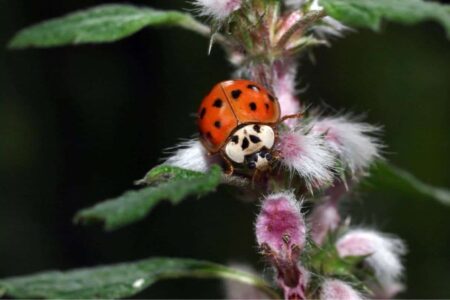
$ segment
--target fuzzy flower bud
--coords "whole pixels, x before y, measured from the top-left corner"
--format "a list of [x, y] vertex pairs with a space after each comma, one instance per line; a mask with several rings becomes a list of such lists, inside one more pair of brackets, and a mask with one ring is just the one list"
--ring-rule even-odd
[[322, 134], [327, 144], [339, 157], [344, 164], [350, 171], [353, 175], [363, 172], [375, 159], [380, 157], [379, 150], [382, 147], [378, 139], [372, 136], [379, 131], [379, 128], [366, 123], [362, 123], [354, 122], [343, 116], [339, 117], [330, 117], [317, 120], [313, 123], [312, 131], [318, 134]]
[[279, 141], [277, 149], [282, 157], [281, 164], [289, 169], [292, 173], [296, 173], [305, 180], [306, 185], [310, 190], [314, 187], [319, 187], [331, 183], [333, 179], [333, 174], [332, 169], [335, 163], [335, 157], [329, 148], [324, 145], [323, 138], [319, 135], [310, 132], [306, 133], [301, 129], [295, 129], [297, 130], [281, 133], [279, 137]]
[[256, 233], [257, 241], [260, 246], [266, 245], [270, 250], [283, 256], [297, 248], [296, 252], [304, 247], [306, 232], [305, 223], [300, 211], [300, 207], [292, 193], [280, 193], [270, 195], [264, 200], [262, 208], [256, 222]]
[[351, 286], [346, 283], [342, 281], [333, 279], [329, 279], [324, 282], [321, 289], [320, 296], [320, 300], [360, 300], [364, 298], [355, 290]]
[[338, 253], [341, 257], [354, 256], [366, 256], [365, 261], [374, 271], [376, 277], [382, 286], [386, 286], [398, 280], [402, 273], [403, 269], [401, 261], [401, 255], [405, 254], [406, 248], [404, 244], [400, 239], [391, 237], [372, 230], [359, 229], [348, 232], [337, 241], [336, 246]]
[[200, 11], [200, 15], [207, 16], [214, 18], [218, 20], [223, 20], [229, 16], [233, 12], [239, 9], [241, 5], [242, 0], [195, 0], [194, 5], [198, 7]]
[[324, 241], [328, 233], [332, 231], [336, 230], [341, 220], [337, 207], [336, 203], [332, 201], [327, 201], [315, 207], [312, 213], [309, 218], [311, 226], [311, 234], [312, 238], [316, 244], [321, 245]]
[[268, 196], [264, 201], [255, 225], [257, 241], [266, 256], [277, 272], [277, 281], [284, 292], [286, 299], [305, 299], [305, 288], [307, 280], [307, 271], [302, 268], [298, 263], [301, 249], [303, 249], [306, 238], [306, 230], [305, 223], [298, 204], [292, 193], [281, 193]]

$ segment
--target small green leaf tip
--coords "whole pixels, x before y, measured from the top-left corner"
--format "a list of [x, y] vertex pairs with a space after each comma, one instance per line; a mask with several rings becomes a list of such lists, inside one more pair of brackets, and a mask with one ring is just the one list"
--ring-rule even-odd
[[138, 190], [126, 192], [122, 195], [116, 198], [107, 200], [92, 207], [80, 211], [75, 217], [75, 222], [84, 224], [99, 223], [103, 223], [105, 230], [113, 230], [143, 219], [158, 203], [164, 200], [169, 200], [175, 205], [185, 198], [191, 195], [202, 195], [214, 191], [221, 181], [222, 172], [220, 166], [214, 165], [206, 174], [169, 166], [162, 165], [152, 169], [142, 181], [155, 185]]
[[0, 280], [0, 293], [3, 286], [5, 295], [9, 297], [28, 299], [107, 299], [130, 298], [160, 280], [191, 277], [192, 278], [207, 278], [230, 279], [254, 286], [273, 298], [279, 298], [277, 294], [272, 290], [269, 284], [260, 277], [221, 265], [209, 262], [190, 259], [164, 258], [152, 258], [134, 262], [80, 269], [62, 272], [58, 271], [45, 272], [27, 276], [8, 278]]
[[450, 206], [450, 190], [443, 188], [435, 187], [425, 183], [406, 171], [382, 161], [378, 161], [373, 167], [370, 172], [371, 176], [365, 182], [370, 186], [375, 186], [386, 187], [390, 189], [396, 189], [403, 192], [414, 195], [419, 195], [433, 199], [445, 205]]
[[186, 13], [175, 11], [166, 11], [143, 7], [139, 7], [131, 5], [113, 4], [106, 4], [73, 13], [57, 18], [42, 22], [22, 30], [15, 35], [7, 46], [12, 49], [21, 49], [31, 47], [50, 47], [91, 43], [104, 43], [117, 41], [131, 35], [147, 26], [178, 26], [198, 32], [202, 34], [206, 34], [205, 29], [203, 25], [194, 20], [192, 16]]
[[413, 0], [321, 0], [320, 3], [325, 9], [327, 14], [349, 26], [356, 27], [369, 28], [376, 31], [380, 30], [382, 21], [385, 20], [409, 25], [424, 21], [431, 20], [438, 22], [444, 27], [447, 33], [447, 37], [450, 38], [450, 6], [431, 1]]

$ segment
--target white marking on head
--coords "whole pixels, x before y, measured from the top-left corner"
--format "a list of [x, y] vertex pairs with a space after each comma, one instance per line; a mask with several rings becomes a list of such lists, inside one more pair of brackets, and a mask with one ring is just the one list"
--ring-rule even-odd
[[270, 164], [270, 162], [266, 159], [268, 158], [258, 156], [256, 161], [255, 164], [255, 168], [259, 170], [264, 171], [268, 169]]
[[[271, 126], [265, 125], [254, 124], [250, 124], [243, 127], [236, 131], [225, 146], [225, 153], [229, 159], [236, 163], [243, 163], [245, 159], [245, 156], [253, 154], [258, 152], [265, 147], [269, 150], [273, 147], [275, 140], [275, 134]], [[257, 165], [263, 163], [263, 161], [259, 162], [259, 159], [256, 163]]]

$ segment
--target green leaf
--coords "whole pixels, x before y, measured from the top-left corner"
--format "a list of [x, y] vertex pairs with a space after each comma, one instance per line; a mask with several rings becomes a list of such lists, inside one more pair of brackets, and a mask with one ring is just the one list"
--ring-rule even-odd
[[147, 173], [143, 179], [137, 181], [136, 184], [147, 185], [155, 184], [161, 182], [167, 181], [171, 179], [187, 179], [196, 178], [204, 176], [204, 173], [202, 173], [186, 169], [184, 169], [167, 165], [161, 165], [152, 169]]
[[92, 223], [99, 222], [103, 223], [106, 230], [113, 230], [137, 221], [143, 219], [151, 210], [154, 206], [163, 200], [169, 200], [174, 204], [176, 204], [189, 195], [202, 195], [215, 190], [220, 183], [222, 172], [219, 166], [213, 166], [208, 173], [202, 173], [181, 169], [176, 167], [166, 166], [162, 165], [151, 170], [144, 179], [145, 182], [151, 183], [159, 185], [144, 188], [136, 191], [129, 191], [117, 198], [111, 199], [81, 211], [75, 216], [75, 222], [88, 223]]
[[321, 0], [320, 2], [324, 7], [328, 15], [350, 26], [357, 27], [369, 28], [376, 31], [380, 30], [382, 20], [385, 20], [409, 25], [428, 20], [432, 20], [441, 24], [447, 32], [447, 36], [450, 37], [450, 6], [435, 2], [418, 0]]
[[107, 4], [72, 13], [62, 17], [49, 20], [22, 30], [15, 35], [9, 44], [9, 48], [20, 49], [30, 47], [50, 47], [74, 44], [112, 42], [126, 37], [138, 31], [147, 26], [179, 26], [187, 29], [192, 30], [204, 35], [209, 35], [209, 29], [205, 26], [199, 23], [189, 14], [176, 11], [165, 11], [131, 5]]
[[409, 194], [418, 194], [423, 196], [432, 198], [446, 205], [450, 205], [450, 190], [429, 185], [421, 181], [411, 174], [401, 169], [383, 162], [377, 162], [373, 167], [371, 171], [371, 176], [365, 181], [365, 185], [385, 187], [391, 189], [396, 189]]
[[45, 272], [27, 276], [16, 277], [0, 280], [0, 289], [4, 290], [6, 296], [25, 299], [34, 299], [38, 298], [51, 299], [104, 299], [129, 298], [147, 288], [159, 280], [190, 277], [197, 278], [214, 278], [235, 280], [255, 287], [263, 291], [273, 298], [279, 298], [267, 282], [257, 276], [214, 263], [189, 259], [159, 258], [153, 258], [135, 262], [80, 269], [65, 272], [55, 271]]

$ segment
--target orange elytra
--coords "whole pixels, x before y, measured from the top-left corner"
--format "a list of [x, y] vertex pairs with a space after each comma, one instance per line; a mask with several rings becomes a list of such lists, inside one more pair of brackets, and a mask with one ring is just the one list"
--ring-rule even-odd
[[198, 112], [198, 125], [201, 142], [210, 154], [220, 153], [228, 164], [229, 173], [233, 173], [233, 165], [245, 166], [249, 168], [263, 171], [268, 169], [273, 158], [273, 149], [276, 137], [276, 126], [285, 119], [291, 117], [298, 117], [297, 115], [280, 118], [280, 107], [277, 99], [265, 88], [259, 84], [246, 79], [224, 81], [215, 85], [201, 103]]

